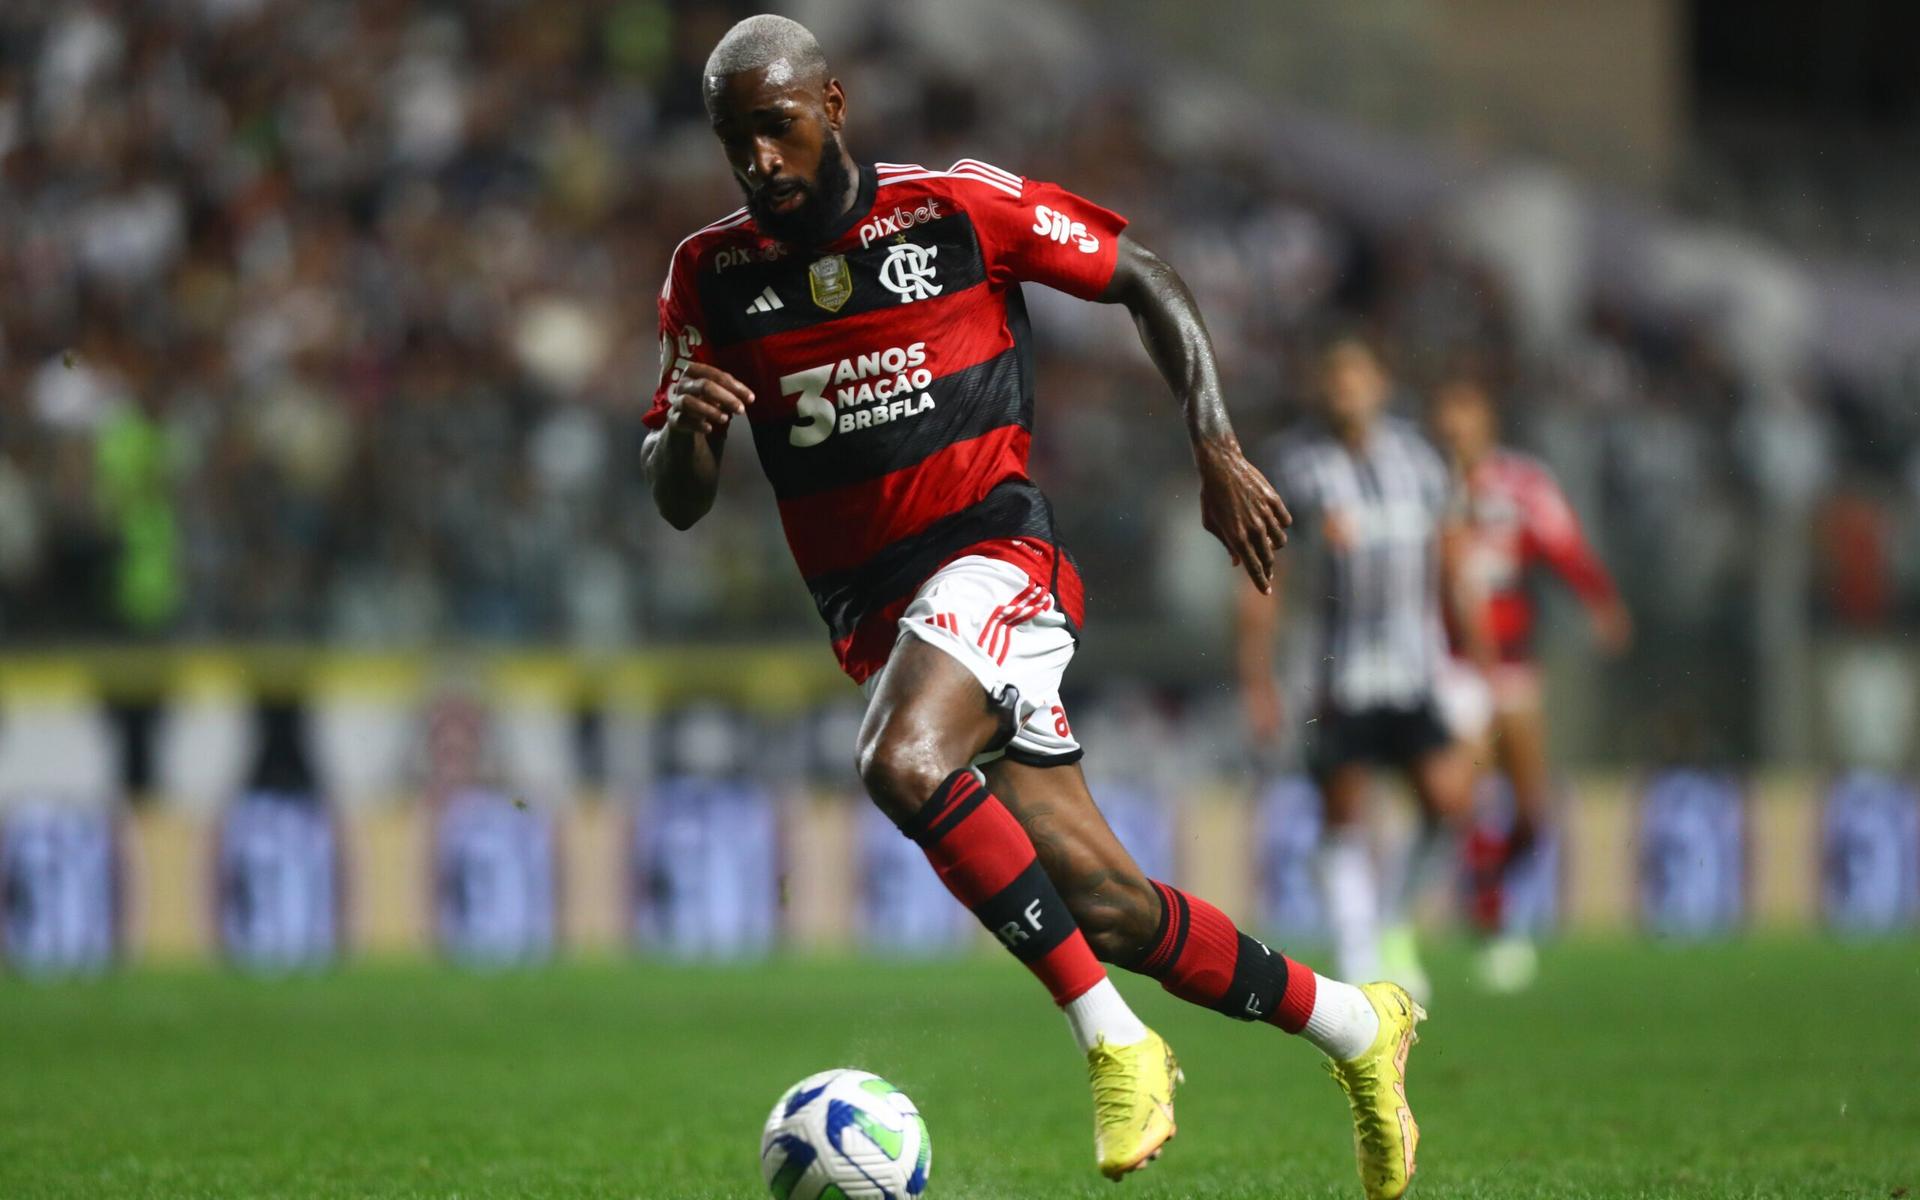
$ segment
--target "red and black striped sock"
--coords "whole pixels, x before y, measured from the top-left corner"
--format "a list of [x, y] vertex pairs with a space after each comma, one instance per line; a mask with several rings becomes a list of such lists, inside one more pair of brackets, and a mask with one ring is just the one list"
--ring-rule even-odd
[[1314, 1009], [1316, 983], [1314, 972], [1239, 931], [1226, 915], [1207, 902], [1156, 880], [1151, 881], [1162, 902], [1162, 916], [1146, 955], [1135, 969], [1160, 981], [1165, 990], [1186, 1001], [1245, 1021], [1264, 1020], [1296, 1035], [1304, 1029]]
[[957, 771], [945, 780], [922, 809], [902, 825], [902, 831], [920, 845], [946, 887], [1047, 986], [1057, 1005], [1066, 1005], [1099, 983], [1106, 975], [1059, 894], [1041, 866], [1027, 832], [970, 768]]

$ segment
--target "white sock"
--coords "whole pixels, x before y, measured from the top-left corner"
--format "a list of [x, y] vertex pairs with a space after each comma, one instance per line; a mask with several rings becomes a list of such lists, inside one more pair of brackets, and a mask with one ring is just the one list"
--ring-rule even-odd
[[1358, 987], [1315, 974], [1314, 1007], [1300, 1035], [1335, 1060], [1344, 1060], [1356, 1057], [1371, 1047], [1379, 1032], [1379, 1015]]
[[1074, 1037], [1083, 1053], [1091, 1050], [1097, 1042], [1103, 1039], [1112, 1045], [1128, 1045], [1144, 1039], [1148, 1031], [1132, 1011], [1110, 979], [1104, 977], [1097, 985], [1062, 1007]]
[[1363, 828], [1332, 827], [1327, 830], [1316, 858], [1317, 874], [1333, 946], [1336, 969], [1343, 978], [1367, 980], [1379, 978], [1378, 913], [1379, 898], [1372, 855]]

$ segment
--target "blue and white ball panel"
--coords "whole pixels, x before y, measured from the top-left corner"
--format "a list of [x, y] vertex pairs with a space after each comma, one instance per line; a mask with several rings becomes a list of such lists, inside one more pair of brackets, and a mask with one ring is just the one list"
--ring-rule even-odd
[[839, 1069], [810, 1076], [786, 1091], [770, 1112], [761, 1141], [762, 1174], [775, 1200], [899, 1200], [920, 1195], [926, 1189], [931, 1167], [931, 1147], [925, 1124], [910, 1098], [882, 1078], [856, 1069]]

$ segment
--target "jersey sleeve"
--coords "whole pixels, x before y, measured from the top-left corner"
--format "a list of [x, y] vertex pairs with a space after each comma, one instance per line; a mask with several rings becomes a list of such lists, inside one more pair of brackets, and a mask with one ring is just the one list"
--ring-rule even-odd
[[1117, 243], [1128, 222], [1124, 217], [1051, 183], [1023, 178], [974, 160], [962, 160], [950, 167], [950, 174], [978, 185], [968, 189], [967, 209], [979, 237], [990, 283], [999, 286], [1023, 282], [1040, 283], [1083, 299], [1096, 299], [1112, 280], [1117, 260]]
[[1527, 546], [1534, 556], [1548, 564], [1586, 605], [1597, 605], [1612, 599], [1616, 592], [1613, 580], [1586, 537], [1575, 512], [1556, 482], [1544, 470], [1529, 473], [1523, 508]]
[[659, 368], [652, 404], [641, 420], [650, 430], [664, 428], [669, 411], [669, 389], [691, 363], [714, 361], [700, 326], [703, 322], [688, 256], [681, 250], [676, 252], [658, 302], [659, 328]]

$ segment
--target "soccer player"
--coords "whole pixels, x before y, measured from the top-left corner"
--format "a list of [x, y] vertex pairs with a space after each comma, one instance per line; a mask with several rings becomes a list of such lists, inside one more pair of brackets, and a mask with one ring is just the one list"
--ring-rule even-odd
[[1150, 357], [1182, 402], [1199, 476], [1203, 522], [1259, 588], [1268, 586], [1290, 516], [1271, 486], [1240, 452], [1225, 410], [1210, 342], [1189, 290], [1166, 264], [1124, 235], [1125, 220], [1060, 188], [968, 159], [941, 170], [906, 164], [856, 164], [842, 139], [849, 103], [810, 32], [786, 18], [760, 15], [737, 24], [714, 48], [703, 75], [705, 106], [747, 206], [690, 235], [675, 249], [659, 303], [663, 364], [643, 453], [656, 506], [675, 527], [689, 528], [711, 507], [728, 432], [744, 421], [772, 487], [791, 549], [846, 671], [870, 697], [855, 756], [870, 797], [921, 847], [944, 883], [1048, 989], [1086, 1055], [1094, 1097], [1096, 1162], [1113, 1179], [1144, 1165], [1174, 1132], [1175, 1059], [1164, 1041], [1141, 1023], [1106, 976], [1101, 960], [1148, 974], [1187, 1001], [1300, 1034], [1327, 1053], [1351, 1102], [1362, 1181], [1370, 1198], [1400, 1196], [1413, 1172], [1417, 1130], [1405, 1101], [1405, 1062], [1421, 1012], [1399, 987], [1337, 983], [1266, 948], [1201, 899], [1145, 877], [1108, 828], [1088, 792], [1059, 688], [1082, 615], [1082, 582], [1026, 469], [1035, 379], [1022, 282], [1129, 309]]
[[[1422, 999], [1429, 987], [1412, 931], [1411, 906], [1423, 888], [1457, 859], [1459, 830], [1469, 812], [1472, 761], [1442, 720], [1437, 689], [1445, 651], [1439, 571], [1439, 537], [1448, 501], [1448, 475], [1438, 455], [1409, 422], [1385, 415], [1392, 382], [1365, 339], [1343, 332], [1322, 349], [1318, 372], [1325, 427], [1286, 444], [1278, 462], [1318, 553], [1321, 612], [1312, 712], [1305, 726], [1308, 767], [1322, 795], [1326, 823], [1317, 868], [1338, 970], [1347, 979], [1385, 974]], [[1274, 671], [1272, 644], [1282, 615], [1277, 589], [1244, 589], [1238, 609], [1238, 660], [1251, 734], [1260, 743], [1279, 737], [1284, 710]], [[1408, 861], [1383, 898], [1364, 819], [1374, 767], [1403, 772], [1421, 808], [1422, 828]]]
[[1585, 538], [1576, 515], [1544, 463], [1500, 446], [1494, 399], [1484, 382], [1473, 374], [1455, 374], [1436, 390], [1431, 410], [1435, 433], [1451, 460], [1461, 490], [1449, 568], [1455, 653], [1484, 677], [1491, 700], [1490, 735], [1494, 760], [1508, 780], [1515, 809], [1506, 838], [1475, 842], [1468, 853], [1476, 881], [1472, 915], [1488, 938], [1479, 962], [1482, 981], [1496, 990], [1514, 990], [1532, 981], [1536, 959], [1525, 915], [1512, 900], [1508, 884], [1529, 869], [1550, 814], [1551, 788], [1539, 674], [1533, 651], [1536, 569], [1543, 566], [1558, 574], [1587, 608], [1597, 644], [1608, 654], [1622, 653], [1631, 639], [1631, 621], [1609, 574]]

